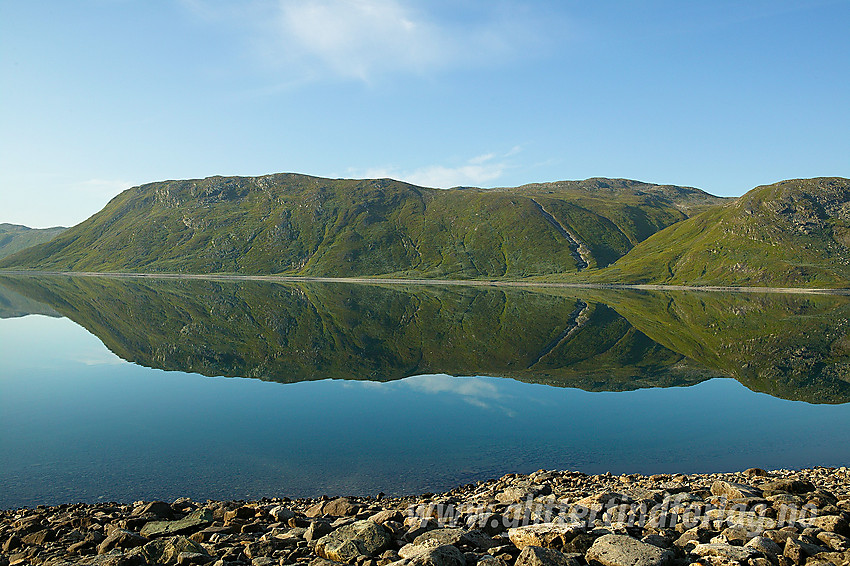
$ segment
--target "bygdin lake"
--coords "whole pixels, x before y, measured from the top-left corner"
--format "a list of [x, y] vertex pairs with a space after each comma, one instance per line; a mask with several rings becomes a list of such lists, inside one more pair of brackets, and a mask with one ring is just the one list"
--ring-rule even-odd
[[770, 469], [845, 464], [850, 460], [850, 298], [836, 295], [621, 291], [341, 284], [287, 284], [244, 281], [125, 279], [98, 277], [0, 276], [0, 508], [83, 501], [192, 498], [217, 499], [442, 491], [463, 483], [542, 468], [621, 473], [734, 471], [754, 466]]

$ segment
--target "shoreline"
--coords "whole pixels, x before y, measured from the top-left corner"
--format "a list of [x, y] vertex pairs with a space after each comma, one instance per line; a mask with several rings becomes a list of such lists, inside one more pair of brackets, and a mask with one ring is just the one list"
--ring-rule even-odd
[[520, 280], [426, 279], [379, 277], [333, 277], [266, 275], [160, 273], [48, 271], [0, 270], [0, 275], [25, 276], [97, 277], [123, 279], [169, 279], [225, 281], [255, 281], [285, 283], [310, 283], [388, 284], [396, 285], [502, 287], [537, 288], [554, 288], [620, 290], [715, 292], [801, 294], [819, 294], [850, 295], [850, 288], [806, 288], [784, 287], [742, 286], [710, 286], [604, 283], [575, 283], [565, 282]]
[[709, 474], [595, 475], [566, 471], [539, 471], [528, 475], [514, 474], [462, 486], [441, 494], [293, 499], [280, 497], [249, 501], [195, 501], [71, 504], [0, 511], [0, 566], [23, 564], [133, 566], [152, 564], [196, 564], [270, 566], [302, 563], [323, 566], [344, 563], [360, 566], [601, 566], [700, 564], [706, 565], [783, 566], [814, 564], [850, 565], [850, 468], [817, 468], [789, 471], [752, 468], [742, 472]]

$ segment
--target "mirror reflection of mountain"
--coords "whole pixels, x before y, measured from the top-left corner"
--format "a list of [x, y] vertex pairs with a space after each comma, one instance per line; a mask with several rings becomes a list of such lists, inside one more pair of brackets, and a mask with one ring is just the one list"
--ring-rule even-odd
[[178, 280], [5, 276], [0, 282], [14, 292], [49, 306], [97, 335], [111, 351], [127, 360], [153, 368], [288, 382], [330, 378], [387, 381], [424, 373], [510, 377], [522, 381], [600, 391], [692, 385], [716, 376], [733, 376], [749, 388], [785, 398], [820, 403], [850, 402], [850, 338], [846, 321], [850, 302], [847, 297], [811, 295], [757, 295], [527, 289], [314, 283], [285, 284], [250, 281]]
[[820, 403], [844, 403], [850, 400], [850, 298], [842, 295], [759, 293], [682, 292], [642, 293], [632, 291], [606, 295], [608, 303], [654, 341], [706, 366], [726, 372], [750, 389], [782, 398]]
[[50, 307], [44, 304], [24, 296], [10, 289], [4, 288], [0, 283], [0, 319], [21, 317], [33, 314], [37, 314], [54, 317], [61, 317], [62, 315]]

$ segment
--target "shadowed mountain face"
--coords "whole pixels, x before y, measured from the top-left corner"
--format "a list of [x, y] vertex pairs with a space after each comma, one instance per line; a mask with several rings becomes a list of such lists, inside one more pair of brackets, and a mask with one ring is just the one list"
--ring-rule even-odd
[[838, 296], [762, 295], [739, 296], [705, 293], [581, 292], [549, 289], [544, 291], [501, 288], [380, 286], [344, 284], [288, 284], [194, 280], [144, 280], [56, 277], [1, 277], [1, 286], [49, 306], [86, 328], [121, 358], [154, 368], [289, 382], [334, 378], [385, 381], [426, 373], [509, 377], [529, 382], [599, 391], [691, 385], [715, 376], [733, 376], [750, 388], [785, 398], [820, 403], [850, 402], [850, 334], [846, 323], [850, 299]]

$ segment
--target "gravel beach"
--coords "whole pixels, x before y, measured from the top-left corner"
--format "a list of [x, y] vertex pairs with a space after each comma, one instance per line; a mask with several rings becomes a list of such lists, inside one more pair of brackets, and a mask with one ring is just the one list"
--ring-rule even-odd
[[289, 564], [379, 566], [640, 566], [688, 564], [770, 566], [850, 564], [850, 470], [844, 467], [768, 471], [756, 468], [732, 474], [588, 475], [579, 472], [542, 470], [529, 475], [515, 474], [458, 487], [446, 493], [399, 497], [325, 497], [310, 499], [273, 498], [256, 501], [193, 501], [75, 504], [0, 511], [0, 566], [82, 564], [112, 566], [191, 564], [268, 566]]

